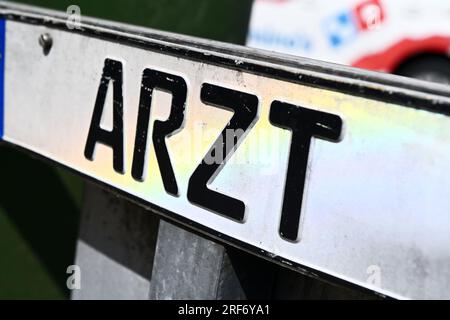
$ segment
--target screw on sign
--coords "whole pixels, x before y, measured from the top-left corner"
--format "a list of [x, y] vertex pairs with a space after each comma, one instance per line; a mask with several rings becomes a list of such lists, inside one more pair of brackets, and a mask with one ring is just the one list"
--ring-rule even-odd
[[48, 33], [43, 33], [39, 38], [39, 43], [43, 50], [44, 55], [47, 55], [50, 51], [51, 48], [53, 44], [53, 41], [51, 35]]

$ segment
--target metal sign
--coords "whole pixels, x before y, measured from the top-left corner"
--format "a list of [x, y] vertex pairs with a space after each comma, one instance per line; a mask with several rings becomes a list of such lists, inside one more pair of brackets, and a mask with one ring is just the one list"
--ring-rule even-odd
[[65, 16], [54, 12], [2, 4], [0, 8], [2, 40], [2, 140], [69, 168], [152, 209], [162, 215], [301, 272], [346, 282], [396, 298], [449, 298], [450, 276], [450, 140], [450, 95], [447, 87], [241, 47], [84, 18], [78, 28], [69, 28]]

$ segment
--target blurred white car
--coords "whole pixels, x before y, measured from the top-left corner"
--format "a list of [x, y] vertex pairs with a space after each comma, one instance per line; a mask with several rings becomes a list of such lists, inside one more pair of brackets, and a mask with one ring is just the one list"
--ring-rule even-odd
[[444, 0], [341, 0], [337, 1], [323, 0], [255, 0], [252, 10], [247, 42], [249, 46], [259, 48], [369, 69], [399, 74], [434, 81], [450, 83], [450, 1]]

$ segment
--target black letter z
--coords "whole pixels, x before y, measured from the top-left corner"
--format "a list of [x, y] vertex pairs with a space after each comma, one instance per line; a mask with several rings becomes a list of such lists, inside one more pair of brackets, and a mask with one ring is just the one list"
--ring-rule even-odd
[[[233, 111], [234, 114], [213, 145], [193, 173], [189, 181], [187, 197], [189, 201], [193, 203], [240, 222], [244, 221], [245, 209], [245, 205], [243, 201], [231, 197], [208, 188], [207, 184], [218, 171], [224, 166], [228, 158], [233, 154], [243, 137], [241, 133], [246, 132], [254, 124], [257, 117], [258, 105], [258, 100], [257, 96], [243, 92], [217, 86], [212, 84], [204, 83], [201, 89], [201, 99], [203, 103], [224, 109]], [[222, 157], [221, 162], [208, 163], [205, 158], [214, 154], [220, 149]], [[226, 137], [228, 132], [232, 132], [233, 138], [230, 142], [234, 145], [229, 145]]]

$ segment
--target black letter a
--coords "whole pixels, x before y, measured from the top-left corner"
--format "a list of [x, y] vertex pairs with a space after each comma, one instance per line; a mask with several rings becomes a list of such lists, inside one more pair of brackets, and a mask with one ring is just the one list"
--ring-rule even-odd
[[[123, 107], [122, 84], [123, 80], [122, 69], [122, 63], [111, 59], [105, 59], [102, 77], [100, 83], [95, 103], [93, 114], [87, 139], [84, 154], [87, 159], [92, 160], [96, 143], [98, 142], [111, 147], [113, 150], [113, 166], [114, 170], [120, 173], [124, 173], [123, 138]], [[107, 131], [101, 128], [100, 124], [109, 82], [113, 80], [113, 131]]]

